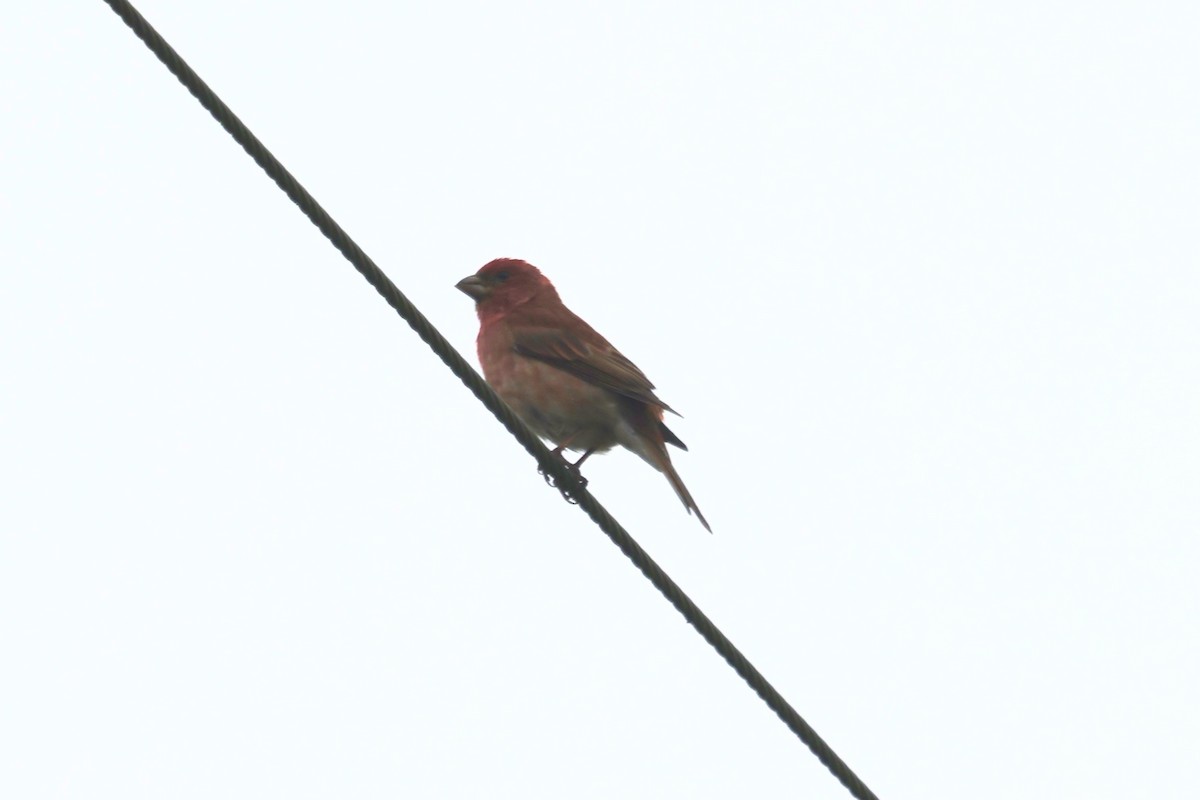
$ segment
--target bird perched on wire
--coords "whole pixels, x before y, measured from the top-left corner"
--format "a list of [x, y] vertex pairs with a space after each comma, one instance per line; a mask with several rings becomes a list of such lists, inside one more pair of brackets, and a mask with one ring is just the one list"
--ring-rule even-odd
[[562, 303], [554, 286], [536, 267], [520, 259], [495, 259], [455, 286], [475, 300], [480, 326], [476, 347], [485, 378], [495, 391], [534, 432], [557, 445], [554, 451], [561, 459], [564, 448], [584, 454], [572, 465], [575, 472], [589, 456], [621, 444], [664, 474], [690, 514], [694, 512], [706, 529], [712, 531], [672, 464], [666, 443], [687, 450], [686, 445], [662, 423], [664, 411], [676, 412], [654, 394], [654, 386], [637, 367]]

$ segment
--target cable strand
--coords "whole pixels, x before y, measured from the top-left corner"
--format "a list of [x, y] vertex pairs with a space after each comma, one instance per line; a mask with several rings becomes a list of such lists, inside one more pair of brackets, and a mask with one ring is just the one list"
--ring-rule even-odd
[[447, 366], [537, 461], [542, 471], [553, 478], [556, 486], [579, 506], [790, 729], [858, 800], [878, 800], [867, 786], [593, 496], [579, 482], [567, 468], [512, 411], [473, 368], [254, 135], [127, 0], [104, 0], [167, 68], [394, 309]]

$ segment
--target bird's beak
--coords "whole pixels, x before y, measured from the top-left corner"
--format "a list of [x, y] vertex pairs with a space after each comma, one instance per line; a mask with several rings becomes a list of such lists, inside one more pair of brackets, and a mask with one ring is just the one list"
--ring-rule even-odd
[[472, 275], [463, 279], [456, 284], [456, 288], [463, 292], [475, 300], [479, 301], [485, 298], [490, 292], [490, 288], [484, 281], [484, 280], [476, 275]]

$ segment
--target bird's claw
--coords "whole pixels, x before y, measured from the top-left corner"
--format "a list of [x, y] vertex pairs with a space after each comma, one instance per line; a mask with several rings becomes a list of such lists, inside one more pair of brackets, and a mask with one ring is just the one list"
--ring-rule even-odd
[[[574, 487], [560, 486], [555, 480], [552, 474], [539, 466], [538, 471], [544, 478], [548, 485], [559, 490], [566, 502], [578, 505], [578, 500], [571, 492]], [[578, 489], [586, 489], [588, 481], [580, 472], [577, 466], [568, 461], [560, 452], [555, 452], [567, 470], [578, 483]]]

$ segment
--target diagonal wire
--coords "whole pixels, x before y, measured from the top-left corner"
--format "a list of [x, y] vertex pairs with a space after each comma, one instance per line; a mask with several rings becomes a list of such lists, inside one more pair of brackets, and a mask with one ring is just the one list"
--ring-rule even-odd
[[605, 509], [498, 396], [425, 317], [173, 49], [127, 0], [104, 0], [318, 228], [537, 461], [542, 471], [552, 477], [562, 492], [572, 498], [700, 634], [714, 648], [846, 788], [858, 800], [877, 800], [876, 796], [849, 767]]

